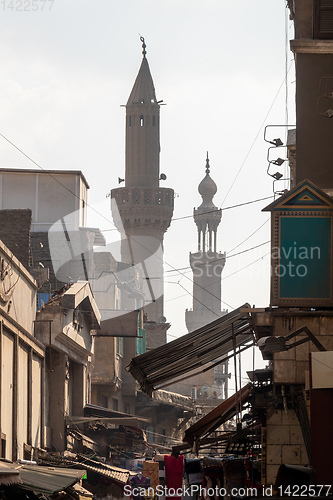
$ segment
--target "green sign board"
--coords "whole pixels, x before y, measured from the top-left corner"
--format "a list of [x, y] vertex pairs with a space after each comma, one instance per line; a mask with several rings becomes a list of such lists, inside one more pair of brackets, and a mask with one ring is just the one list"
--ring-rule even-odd
[[333, 307], [332, 282], [332, 244], [333, 200], [323, 191], [306, 179], [293, 189], [264, 209], [272, 212], [271, 265], [271, 305], [275, 306], [296, 307]]
[[331, 217], [285, 217], [281, 216], [280, 221], [280, 247], [276, 248], [278, 262], [272, 271], [277, 274], [279, 281], [279, 296], [286, 298], [320, 298], [329, 299], [331, 295]]

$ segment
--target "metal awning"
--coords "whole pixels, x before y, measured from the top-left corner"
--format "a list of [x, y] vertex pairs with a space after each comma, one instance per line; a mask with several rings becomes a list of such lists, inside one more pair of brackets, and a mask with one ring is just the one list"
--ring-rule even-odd
[[186, 378], [208, 370], [228, 357], [228, 353], [236, 347], [241, 347], [250, 342], [253, 338], [252, 330], [246, 310], [251, 307], [247, 303], [242, 306], [214, 321], [180, 338], [132, 359], [127, 369], [139, 383], [142, 390], [151, 396], [154, 390], [182, 380], [186, 373]]
[[21, 484], [22, 482], [21, 477], [20, 479], [19, 472], [14, 468], [13, 464], [6, 463], [2, 461], [0, 461], [0, 485], [4, 485], [9, 486], [7, 485]]
[[51, 494], [62, 491], [78, 482], [82, 478], [85, 473], [85, 470], [55, 467], [47, 467], [35, 465], [15, 464], [15, 467], [19, 473], [23, 484], [20, 484], [20, 488], [46, 494]]
[[90, 471], [117, 482], [121, 484], [126, 484], [129, 478], [130, 473], [127, 469], [123, 469], [118, 467], [112, 466], [102, 462], [98, 462], [85, 456], [81, 455], [77, 455], [77, 459], [83, 462], [72, 462], [73, 466], [82, 466], [86, 471]]
[[252, 384], [247, 384], [229, 398], [225, 400], [219, 405], [206, 415], [200, 419], [186, 430], [183, 441], [187, 442], [192, 445], [198, 440], [206, 437], [213, 432], [219, 427], [238, 413], [242, 408], [242, 406], [249, 397], [252, 390]]
[[98, 420], [107, 422], [114, 423], [117, 418], [119, 420], [118, 425], [124, 425], [135, 426], [135, 421], [150, 423], [152, 418], [141, 417], [131, 414], [122, 412], [99, 406], [90, 404], [86, 404], [84, 407], [84, 417], [94, 417], [89, 419], [91, 421]]

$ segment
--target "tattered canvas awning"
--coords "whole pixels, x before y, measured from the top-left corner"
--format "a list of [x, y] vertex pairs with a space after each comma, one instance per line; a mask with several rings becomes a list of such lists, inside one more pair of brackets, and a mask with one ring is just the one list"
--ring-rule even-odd
[[228, 352], [232, 351], [235, 347], [240, 348], [251, 341], [253, 337], [251, 328], [246, 310], [251, 306], [247, 303], [237, 309], [210, 323], [180, 338], [132, 359], [127, 369], [139, 383], [142, 390], [151, 396], [154, 390], [179, 381], [188, 377], [208, 370], [228, 357]]

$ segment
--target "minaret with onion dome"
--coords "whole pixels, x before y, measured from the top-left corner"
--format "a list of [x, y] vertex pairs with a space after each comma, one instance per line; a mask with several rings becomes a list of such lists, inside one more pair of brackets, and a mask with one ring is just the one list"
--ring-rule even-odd
[[[213, 198], [217, 191], [216, 184], [210, 175], [210, 164], [207, 152], [205, 176], [198, 186], [198, 191], [202, 198], [202, 204], [196, 209], [194, 209], [194, 220], [197, 227], [198, 235], [198, 247], [196, 253], [190, 253], [190, 263], [193, 274], [193, 306], [192, 310], [187, 310], [185, 314], [186, 325], [189, 333], [223, 316], [226, 312], [221, 309], [221, 277], [223, 269], [225, 265], [226, 257], [225, 253], [217, 252], [217, 230], [222, 217], [222, 210], [216, 207], [213, 202]], [[224, 392], [224, 397], [227, 397], [227, 385], [228, 379], [227, 372], [228, 364], [226, 361], [215, 373], [218, 384], [223, 386]]]

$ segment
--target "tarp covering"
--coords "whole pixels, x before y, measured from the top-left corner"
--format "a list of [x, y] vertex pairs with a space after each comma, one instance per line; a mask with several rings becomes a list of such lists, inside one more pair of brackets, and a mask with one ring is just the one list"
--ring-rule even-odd
[[242, 306], [214, 321], [180, 338], [132, 359], [127, 369], [139, 383], [142, 390], [151, 396], [155, 389], [164, 387], [165, 383], [171, 384], [179, 381], [184, 374], [189, 376], [197, 374], [199, 369], [205, 371], [213, 367], [213, 361], [221, 362], [233, 348], [242, 346], [250, 341], [253, 337], [251, 328], [246, 311], [251, 306], [247, 303]]

